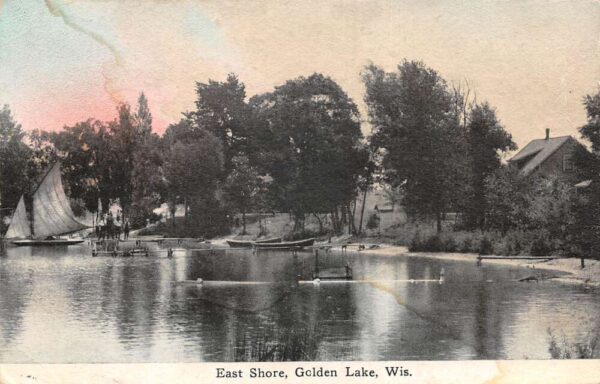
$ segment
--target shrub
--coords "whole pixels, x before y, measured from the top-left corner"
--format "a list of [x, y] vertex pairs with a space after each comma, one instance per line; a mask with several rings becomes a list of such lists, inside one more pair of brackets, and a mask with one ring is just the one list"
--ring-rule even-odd
[[551, 254], [554, 248], [549, 238], [542, 233], [537, 235], [534, 239], [531, 244], [531, 249], [530, 253], [534, 256], [545, 256]]
[[366, 228], [372, 230], [377, 229], [379, 226], [380, 219], [378, 215], [375, 213], [374, 213], [370, 215], [368, 220], [366, 224]]
[[459, 252], [467, 253], [472, 252], [472, 241], [471, 237], [465, 237], [461, 243], [458, 249]]
[[492, 242], [486, 237], [484, 236], [480, 241], [479, 245], [478, 252], [479, 253], [483, 255], [488, 255], [492, 254], [494, 250]]
[[452, 236], [450, 236], [446, 238], [444, 242], [444, 250], [447, 252], [456, 252], [457, 248], [457, 246], [456, 242]]
[[547, 331], [550, 338], [549, 347], [549, 351], [553, 359], [591, 359], [600, 357], [600, 331], [597, 329], [587, 333], [585, 341], [575, 342], [569, 342], [563, 333], [561, 340], [558, 340], [550, 328]]
[[293, 231], [289, 233], [284, 236], [284, 240], [289, 241], [293, 241], [310, 238], [314, 238], [328, 234], [327, 233], [327, 231], [323, 231], [322, 233], [317, 230], [304, 229], [304, 230], [297, 231]]

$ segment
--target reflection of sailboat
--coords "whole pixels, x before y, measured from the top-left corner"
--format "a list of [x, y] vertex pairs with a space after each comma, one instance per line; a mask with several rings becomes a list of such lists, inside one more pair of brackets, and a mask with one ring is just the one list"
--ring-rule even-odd
[[29, 216], [26, 208], [24, 196], [21, 196], [5, 236], [8, 239], [19, 239], [11, 241], [15, 245], [23, 246], [42, 245], [69, 245], [84, 242], [80, 239], [62, 239], [53, 237], [75, 232], [88, 227], [76, 219], [63, 188], [60, 172], [60, 166], [58, 161], [46, 174], [33, 194], [32, 201], [32, 208]]

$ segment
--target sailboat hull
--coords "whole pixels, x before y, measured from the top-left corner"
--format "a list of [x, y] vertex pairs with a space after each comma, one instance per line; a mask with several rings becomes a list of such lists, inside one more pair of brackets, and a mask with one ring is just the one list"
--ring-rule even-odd
[[65, 246], [79, 244], [85, 241], [80, 239], [79, 240], [75, 239], [65, 239], [43, 240], [34, 240], [26, 239], [24, 240], [17, 240], [11, 241], [11, 244], [18, 246]]

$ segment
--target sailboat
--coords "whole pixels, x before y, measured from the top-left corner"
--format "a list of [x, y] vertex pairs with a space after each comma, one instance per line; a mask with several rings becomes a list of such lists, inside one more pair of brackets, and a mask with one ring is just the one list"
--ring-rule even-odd
[[26, 208], [24, 196], [20, 197], [17, 207], [13, 215], [8, 229], [5, 235], [5, 239], [13, 239], [11, 243], [20, 246], [56, 245], [69, 245], [83, 243], [83, 239], [72, 239], [56, 238], [55, 236], [65, 235], [90, 227], [77, 220], [71, 208], [63, 187], [60, 171], [60, 163], [56, 162], [44, 176], [41, 182], [33, 193], [31, 214], [29, 216]]

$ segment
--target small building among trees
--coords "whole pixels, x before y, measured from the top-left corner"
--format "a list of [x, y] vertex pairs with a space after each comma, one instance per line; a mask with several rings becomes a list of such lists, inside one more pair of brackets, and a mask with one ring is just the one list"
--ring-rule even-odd
[[574, 158], [575, 150], [582, 145], [577, 140], [570, 136], [565, 136], [550, 138], [550, 129], [546, 129], [546, 137], [543, 139], [536, 139], [530, 142], [509, 160], [509, 164], [517, 167], [524, 176], [535, 176], [558, 179], [572, 185], [579, 181], [575, 171]]

